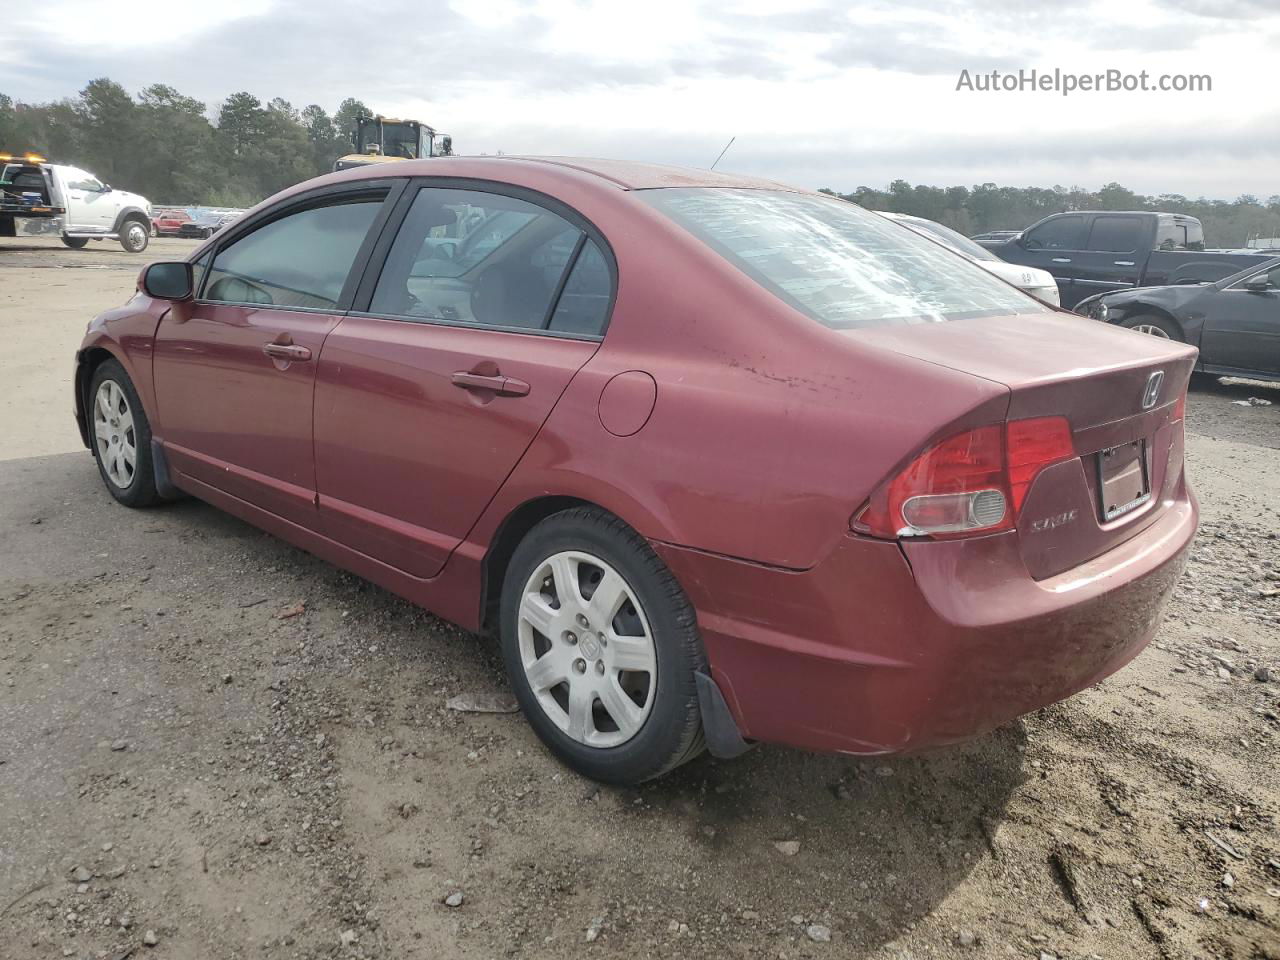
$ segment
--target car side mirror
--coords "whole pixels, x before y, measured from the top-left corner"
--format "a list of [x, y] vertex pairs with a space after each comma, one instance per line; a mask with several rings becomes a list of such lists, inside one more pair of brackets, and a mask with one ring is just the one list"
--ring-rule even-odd
[[1268, 274], [1264, 274], [1247, 279], [1243, 284], [1243, 287], [1250, 292], [1260, 293], [1269, 291], [1273, 289], [1270, 282], [1270, 278]]
[[180, 301], [188, 299], [193, 295], [193, 273], [191, 264], [184, 261], [152, 263], [144, 269], [140, 278], [139, 288], [150, 297], [163, 300]]
[[98, 192], [104, 193], [109, 192], [112, 190], [111, 186], [108, 184], [102, 183]]

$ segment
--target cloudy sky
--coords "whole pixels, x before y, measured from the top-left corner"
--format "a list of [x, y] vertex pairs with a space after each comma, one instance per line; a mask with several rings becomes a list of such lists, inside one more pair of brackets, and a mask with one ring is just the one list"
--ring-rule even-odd
[[[458, 151], [608, 156], [708, 166], [731, 136], [738, 138], [720, 166], [813, 187], [882, 186], [895, 177], [934, 184], [1099, 185], [1113, 179], [1144, 193], [1171, 192], [1219, 197], [1280, 194], [1280, 110], [1275, 63], [1280, 44], [1280, 4], [1272, 0], [872, 0], [857, 3], [793, 0], [734, 3], [566, 0], [286, 0], [45, 0], [8, 8], [0, 38], [0, 91], [29, 102], [72, 96], [93, 77], [109, 76], [134, 91], [152, 82], [166, 82], [211, 104], [237, 90], [333, 109], [344, 96], [357, 96], [379, 112], [416, 117], [454, 135]], [[1212, 92], [957, 92], [960, 73], [1031, 70], [1088, 73], [1210, 74]]]

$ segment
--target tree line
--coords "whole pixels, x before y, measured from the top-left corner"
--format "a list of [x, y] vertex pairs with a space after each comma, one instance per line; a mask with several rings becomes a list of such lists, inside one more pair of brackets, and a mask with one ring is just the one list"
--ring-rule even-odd
[[1274, 195], [1264, 202], [1251, 195], [1242, 195], [1234, 200], [1191, 199], [1180, 194], [1140, 195], [1113, 181], [1094, 192], [1078, 187], [1027, 188], [1003, 187], [990, 183], [972, 186], [939, 187], [911, 184], [904, 180], [895, 180], [884, 190], [861, 186], [845, 195], [829, 189], [822, 191], [849, 200], [870, 209], [915, 215], [943, 223], [968, 236], [991, 230], [1020, 230], [1051, 214], [1079, 210], [1141, 210], [1188, 214], [1199, 219], [1204, 227], [1207, 247], [1244, 247], [1251, 238], [1280, 238], [1280, 195]]
[[344, 100], [332, 115], [315, 103], [299, 109], [280, 97], [263, 102], [249, 92], [235, 92], [210, 112], [206, 104], [162, 83], [148, 86], [135, 97], [119, 84], [104, 77], [90, 82], [76, 97], [43, 104], [22, 103], [0, 93], [0, 151], [41, 153], [52, 161], [80, 166], [113, 186], [142, 194], [155, 203], [196, 204], [245, 208], [290, 185], [331, 170], [335, 158], [350, 151], [356, 117], [373, 113], [354, 97]]
[[[152, 84], [133, 96], [117, 82], [102, 77], [89, 83], [76, 97], [42, 104], [22, 103], [0, 93], [0, 150], [40, 152], [53, 160], [83, 167], [113, 185], [142, 194], [154, 202], [246, 207], [294, 183], [330, 171], [335, 158], [350, 151], [350, 136], [358, 116], [373, 113], [359, 99], [346, 98], [331, 115], [317, 103], [298, 108], [280, 97], [265, 102], [248, 92], [233, 93], [211, 111], [207, 104], [164, 84]], [[885, 189], [860, 186], [850, 193], [824, 190], [868, 208], [917, 215], [941, 222], [968, 235], [995, 229], [1021, 229], [1052, 213], [1087, 209], [1156, 210], [1194, 215], [1204, 223], [1207, 243], [1213, 246], [1244, 246], [1251, 237], [1280, 237], [1280, 194], [1263, 201], [1247, 194], [1229, 202], [1171, 194], [1144, 197], [1114, 182], [1092, 192], [1078, 187], [1022, 188], [985, 183], [973, 186], [936, 187], [895, 180]]]

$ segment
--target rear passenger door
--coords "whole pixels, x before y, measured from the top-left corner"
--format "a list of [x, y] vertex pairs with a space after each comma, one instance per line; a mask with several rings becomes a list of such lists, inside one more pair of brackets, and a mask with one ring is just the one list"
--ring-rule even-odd
[[422, 186], [401, 198], [399, 232], [388, 231], [376, 250], [352, 311], [326, 339], [316, 375], [315, 451], [322, 530], [334, 539], [414, 577], [436, 576], [518, 462], [575, 373], [595, 352], [603, 335], [615, 287], [613, 261], [601, 236], [573, 211], [533, 194], [480, 184], [455, 187]]
[[1137, 284], [1142, 260], [1147, 257], [1152, 245], [1149, 219], [1139, 216], [1098, 214], [1094, 216], [1085, 250], [1074, 256], [1075, 284], [1080, 288], [1080, 298], [1129, 288]]

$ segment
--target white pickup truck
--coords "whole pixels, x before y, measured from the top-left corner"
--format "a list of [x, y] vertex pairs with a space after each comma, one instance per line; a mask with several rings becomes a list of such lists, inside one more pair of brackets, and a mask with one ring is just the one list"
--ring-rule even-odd
[[74, 249], [82, 248], [92, 239], [117, 239], [126, 251], [136, 253], [146, 249], [152, 229], [150, 202], [145, 198], [127, 191], [115, 190], [92, 174], [72, 166], [49, 163], [34, 153], [18, 156], [0, 154], [0, 237], [18, 236], [20, 221], [22, 234], [60, 234], [64, 244]]

